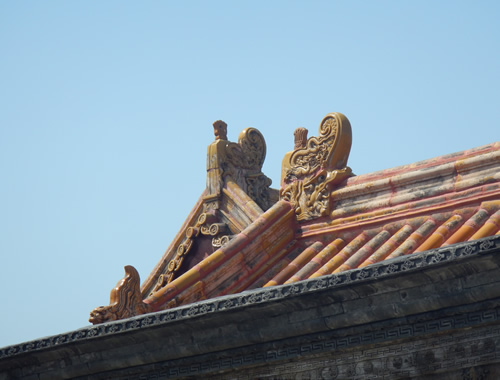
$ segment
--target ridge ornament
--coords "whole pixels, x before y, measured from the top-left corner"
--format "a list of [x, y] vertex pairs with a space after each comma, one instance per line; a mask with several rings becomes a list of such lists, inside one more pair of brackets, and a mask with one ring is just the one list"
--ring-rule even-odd
[[307, 140], [307, 129], [299, 128], [294, 132], [295, 138], [295, 146], [294, 150], [286, 154], [282, 163], [282, 172], [280, 198], [290, 202], [294, 205], [298, 221], [310, 220], [329, 215], [330, 211], [330, 193], [333, 187], [339, 184], [352, 175], [352, 170], [346, 166], [352, 143], [352, 133], [349, 120], [342, 113], [328, 113], [320, 123], [318, 137], [311, 137]]

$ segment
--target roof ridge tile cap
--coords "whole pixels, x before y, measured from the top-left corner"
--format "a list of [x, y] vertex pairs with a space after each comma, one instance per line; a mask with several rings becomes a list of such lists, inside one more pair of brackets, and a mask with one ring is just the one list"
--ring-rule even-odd
[[[472, 169], [483, 167], [494, 166], [497, 161], [500, 162], [500, 150], [489, 152], [444, 163], [438, 163], [422, 168], [416, 167], [405, 172], [395, 172], [392, 176], [390, 172], [382, 178], [370, 180], [371, 173], [351, 178], [347, 180], [346, 185], [332, 192], [336, 199], [342, 199], [344, 194], [351, 198], [355, 196], [382, 190], [386, 188], [388, 189], [396, 185], [400, 186], [418, 182], [422, 180], [426, 180], [439, 175], [444, 175], [463, 174]], [[367, 180], [353, 180], [367, 175]]]
[[500, 141], [467, 150], [448, 154], [427, 159], [408, 164], [380, 170], [351, 177], [346, 182], [346, 187], [387, 178], [402, 172], [417, 170], [450, 162], [454, 162], [498, 151], [500, 151]]

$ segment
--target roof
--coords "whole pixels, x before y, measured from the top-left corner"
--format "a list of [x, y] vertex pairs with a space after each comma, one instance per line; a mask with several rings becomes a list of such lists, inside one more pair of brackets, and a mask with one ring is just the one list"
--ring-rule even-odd
[[139, 276], [133, 267], [126, 266], [127, 275], [112, 292], [111, 305], [95, 309], [91, 314], [91, 322], [98, 323], [170, 308], [220, 296], [234, 294], [247, 290], [287, 284], [369, 266], [390, 259], [498, 234], [500, 229], [500, 142], [465, 151], [365, 175], [354, 176], [350, 168], [346, 166], [351, 144], [351, 126], [346, 117], [338, 113], [330, 113], [321, 120], [318, 137], [307, 138], [307, 131], [301, 128], [296, 131], [295, 149], [284, 156], [280, 191], [270, 188], [270, 181], [261, 171], [266, 151], [264, 138], [257, 129], [248, 128], [241, 133], [237, 144], [226, 140], [226, 123], [219, 121], [214, 123], [215, 140], [207, 149], [207, 186], [171, 244], [157, 265], [139, 289]]
[[[499, 361], [494, 352], [500, 318], [500, 235], [471, 241], [380, 262], [371, 266], [286, 285], [266, 287], [197, 302], [170, 309], [92, 326], [0, 349], [0, 378], [15, 379], [85, 379], [200, 378], [249, 379], [277, 377], [275, 368], [299, 362], [301, 367], [291, 366], [285, 373], [279, 372], [279, 378], [295, 378], [298, 371], [310, 377], [317, 365], [323, 370], [330, 357], [334, 359], [342, 378], [367, 379], [375, 373], [393, 378], [424, 377], [439, 371], [442, 377], [459, 378], [473, 362], [492, 368]], [[426, 367], [414, 359], [419, 357], [439, 360], [439, 366]], [[406, 363], [404, 367], [391, 365], [401, 356]], [[378, 372], [362, 370], [369, 361]], [[360, 369], [355, 376], [349, 370], [353, 365]], [[466, 347], [455, 355], [457, 347]]]

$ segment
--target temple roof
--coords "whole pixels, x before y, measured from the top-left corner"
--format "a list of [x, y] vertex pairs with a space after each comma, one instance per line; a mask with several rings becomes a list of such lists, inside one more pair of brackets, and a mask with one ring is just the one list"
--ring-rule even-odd
[[[131, 267], [126, 267], [127, 275], [112, 292], [111, 305], [93, 310], [90, 322], [97, 323], [165, 309], [252, 289], [276, 286], [366, 267], [387, 260], [498, 234], [500, 229], [500, 142], [469, 150], [369, 174], [354, 176], [347, 164], [351, 141], [351, 126], [343, 114], [331, 113], [321, 120], [318, 137], [307, 138], [307, 131], [296, 130], [296, 148], [284, 156], [280, 191], [270, 188], [270, 181], [261, 171], [266, 151], [264, 138], [257, 129], [249, 128], [241, 133], [238, 143], [227, 142], [225, 122], [214, 122], [215, 141], [209, 145], [207, 155], [207, 186], [164, 255], [139, 289], [138, 273]], [[126, 301], [120, 301], [121, 294], [136, 294]]]
[[[275, 368], [285, 361], [318, 359], [318, 355], [332, 357], [347, 365], [356, 359], [356, 352], [365, 351], [372, 361], [374, 352], [381, 357], [380, 375], [390, 372], [393, 378], [398, 368], [385, 364], [393, 361], [395, 351], [408, 355], [408, 363], [413, 364], [415, 356], [439, 358], [441, 375], [449, 375], [452, 366], [470, 366], [470, 361], [486, 363], [497, 360], [492, 350], [485, 351], [478, 344], [481, 330], [494, 331], [500, 320], [499, 276], [500, 264], [500, 236], [492, 236], [475, 241], [465, 242], [380, 262], [367, 267], [303, 281], [288, 285], [272, 286], [205, 300], [165, 310], [84, 328], [0, 349], [0, 377], [31, 379], [80, 378], [104, 379], [157, 378], [267, 378], [273, 372], [261, 367], [263, 363]], [[437, 367], [431, 366], [423, 375], [421, 366], [407, 366], [396, 374], [406, 378], [410, 375], [422, 378]], [[445, 345], [437, 352], [451, 355], [425, 355], [438, 341]], [[295, 366], [281, 378], [295, 378]], [[341, 367], [343, 378], [352, 379], [352, 373]], [[374, 373], [360, 372], [356, 378], [365, 379]], [[399, 349], [401, 340], [410, 343], [409, 349]], [[460, 350], [458, 359], [453, 354], [463, 344], [469, 351]], [[459, 373], [448, 378], [460, 378]]]

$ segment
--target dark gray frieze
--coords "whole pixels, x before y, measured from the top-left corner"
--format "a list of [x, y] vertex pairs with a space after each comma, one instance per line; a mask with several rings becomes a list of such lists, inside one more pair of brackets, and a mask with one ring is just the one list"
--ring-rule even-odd
[[87, 327], [61, 334], [10, 346], [0, 348], [0, 360], [36, 351], [47, 350], [57, 347], [116, 335], [166, 325], [170, 323], [195, 318], [214, 313], [221, 313], [228, 310], [236, 310], [259, 304], [269, 304], [311, 293], [351, 286], [357, 284], [372, 282], [421, 270], [428, 267], [435, 267], [462, 260], [472, 259], [481, 255], [488, 254], [500, 249], [500, 236], [497, 235], [469, 242], [460, 243], [445, 247], [400, 257], [366, 267], [295, 283], [251, 290], [236, 294], [211, 299], [162, 311]]
[[[151, 378], [173, 378], [191, 376], [206, 376], [217, 373], [224, 379], [223, 374], [228, 370], [228, 378], [235, 378], [234, 370], [242, 367], [246, 368], [236, 374], [239, 379], [250, 379], [266, 377], [279, 366], [290, 366], [289, 370], [293, 377], [300, 372], [300, 366], [306, 366], [310, 370], [317, 361], [317, 368], [336, 368], [337, 374], [342, 367], [353, 366], [358, 362], [370, 361], [374, 363], [381, 362], [379, 370], [386, 375], [390, 374], [409, 375], [408, 369], [433, 371], [444, 365], [454, 369], [465, 367], [475, 361], [484, 360], [484, 356], [494, 354], [500, 346], [500, 329], [489, 326], [500, 321], [500, 298], [495, 300], [417, 315], [412, 318], [399, 318], [388, 323], [380, 322], [371, 325], [370, 331], [366, 327], [353, 330], [349, 329], [312, 334], [282, 340], [278, 342], [251, 345], [231, 350], [231, 355], [223, 355], [219, 352], [180, 359], [163, 361], [152, 364], [112, 372], [113, 376], [130, 379]], [[413, 368], [403, 368], [408, 366], [398, 365], [399, 359], [411, 363]], [[345, 367], [342, 371], [350, 379], [357, 378], [354, 371], [349, 375]], [[361, 345], [372, 348], [352, 351]], [[500, 358], [491, 360], [488, 356], [488, 362], [499, 362]], [[443, 339], [442, 335], [435, 334], [447, 332], [447, 338]], [[477, 341], [475, 346], [466, 346], [472, 341]], [[435, 366], [438, 360], [442, 361], [438, 367]], [[287, 371], [278, 371], [282, 376]], [[335, 356], [330, 355], [332, 351], [336, 352]], [[386, 361], [391, 361], [388, 368]], [[475, 326], [474, 332], [469, 330]]]

